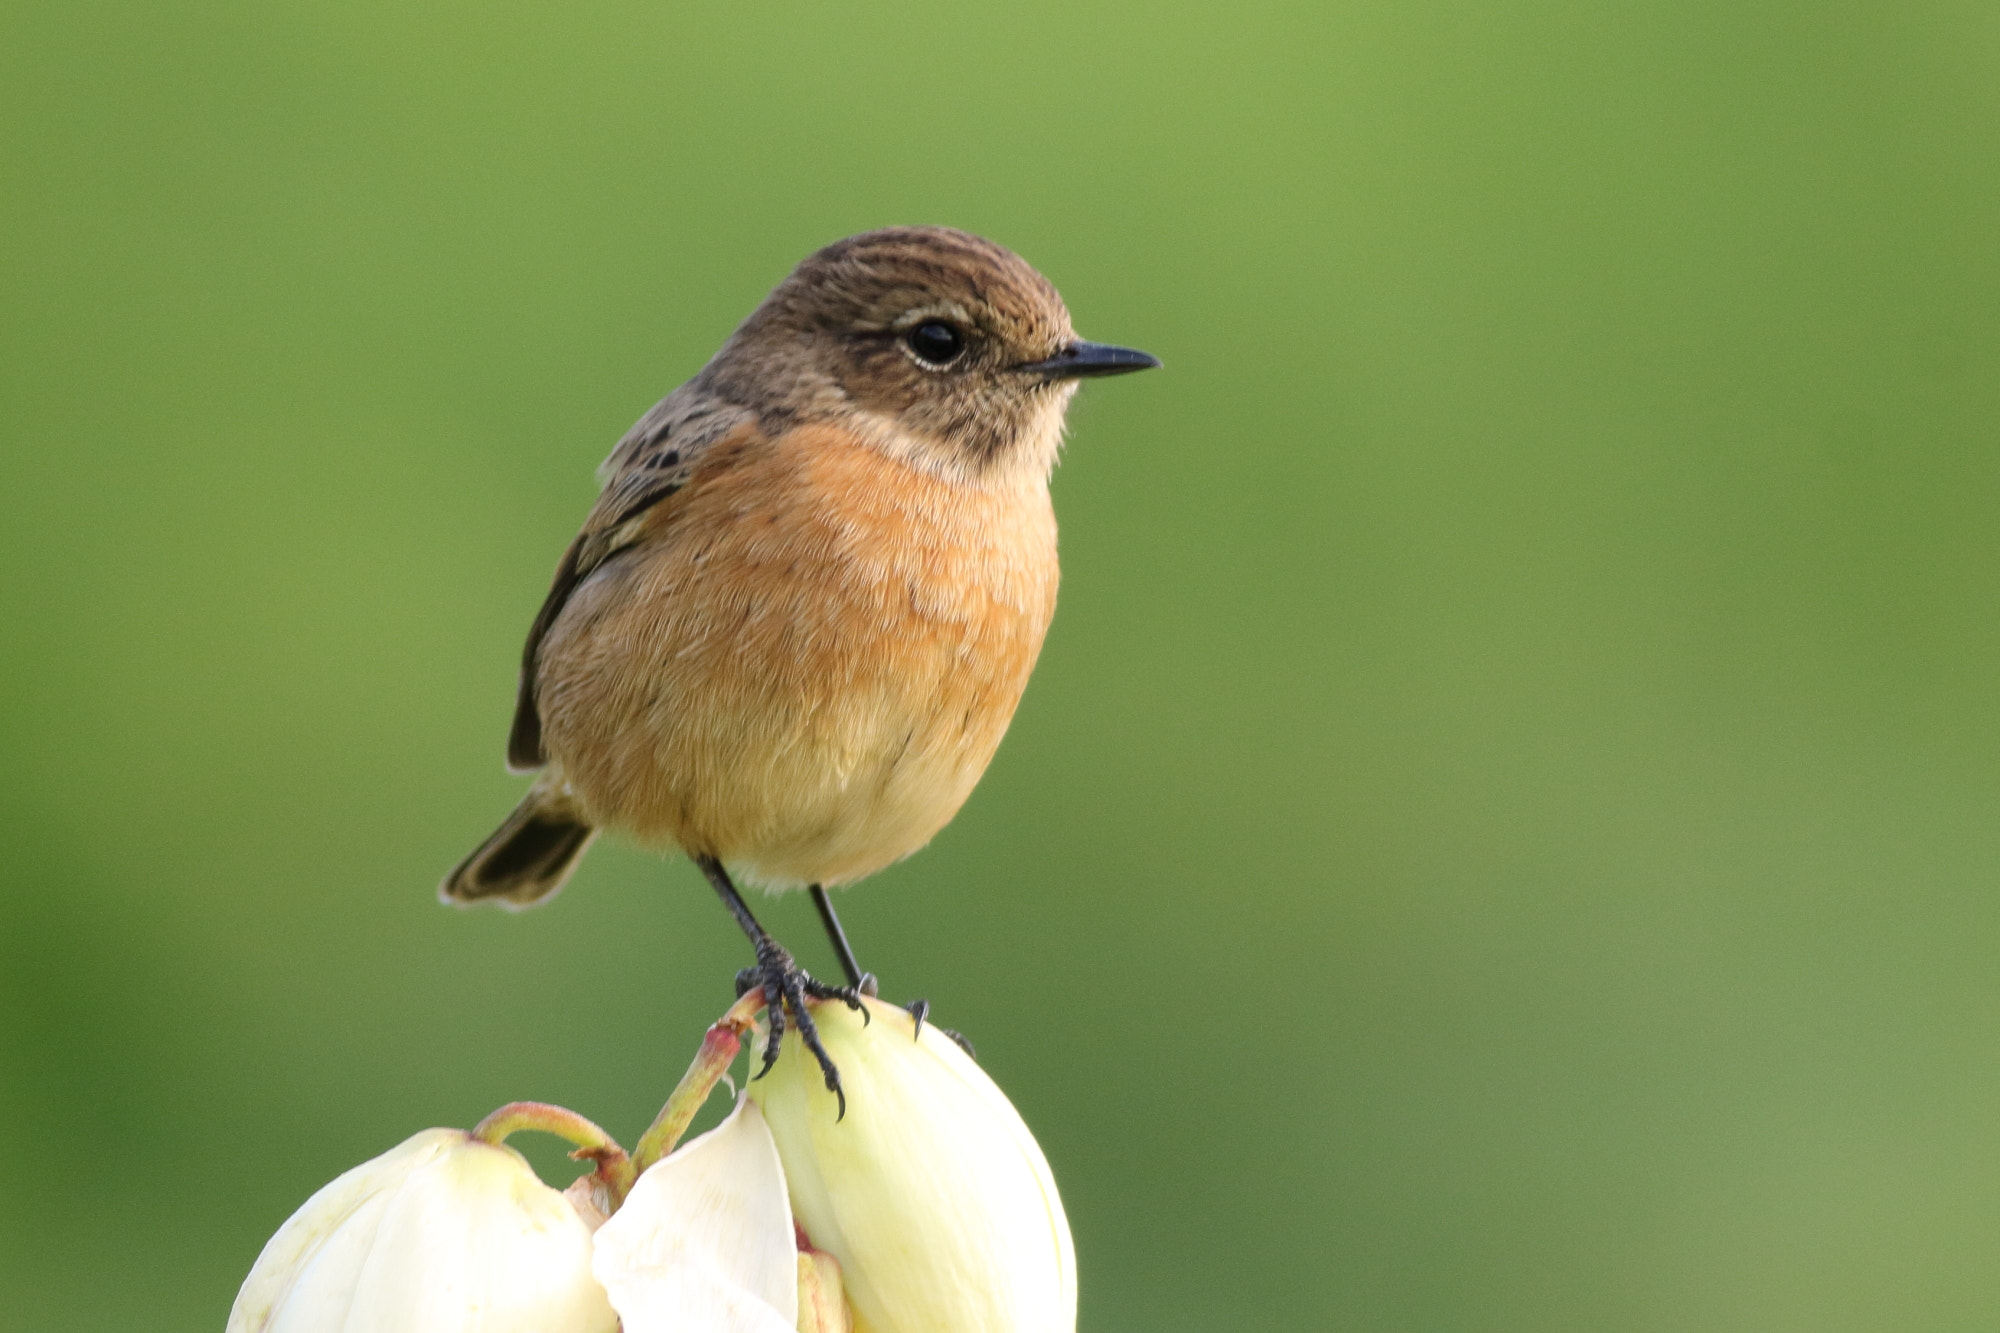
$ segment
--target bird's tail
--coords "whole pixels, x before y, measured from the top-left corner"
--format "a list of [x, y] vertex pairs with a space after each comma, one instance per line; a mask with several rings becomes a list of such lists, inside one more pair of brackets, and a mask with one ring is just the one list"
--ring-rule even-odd
[[439, 888], [441, 901], [461, 905], [492, 899], [511, 911], [533, 906], [558, 893], [597, 832], [582, 819], [560, 793], [538, 783], [493, 835], [447, 876]]

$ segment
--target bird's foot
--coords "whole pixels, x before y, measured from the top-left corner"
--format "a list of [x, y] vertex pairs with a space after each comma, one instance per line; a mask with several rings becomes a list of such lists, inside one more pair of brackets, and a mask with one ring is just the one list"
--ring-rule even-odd
[[[914, 1021], [913, 1036], [919, 1036], [929, 1016], [930, 1006], [927, 999], [918, 999], [903, 1007], [912, 1015]], [[934, 1024], [941, 1033], [953, 1041], [970, 1057], [976, 1058], [976, 1053], [972, 1044], [961, 1032]]]
[[865, 1022], [870, 1018], [857, 988], [829, 985], [808, 975], [782, 946], [767, 937], [756, 944], [757, 964], [738, 973], [736, 980], [738, 997], [759, 986], [764, 992], [768, 1034], [761, 1067], [755, 1077], [762, 1078], [776, 1062], [787, 1026], [795, 1026], [801, 1039], [821, 1069], [827, 1089], [836, 1096], [839, 1117], [845, 1117], [845, 1099], [838, 1071], [825, 1049], [807, 1004], [808, 999], [841, 1001], [862, 1014]]

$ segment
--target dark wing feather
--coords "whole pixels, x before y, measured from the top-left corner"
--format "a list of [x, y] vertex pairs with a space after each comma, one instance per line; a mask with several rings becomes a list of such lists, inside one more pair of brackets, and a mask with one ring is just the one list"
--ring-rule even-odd
[[508, 742], [507, 761], [510, 772], [525, 772], [541, 767], [547, 760], [542, 748], [540, 719], [535, 694], [535, 663], [540, 644], [580, 579], [579, 560], [588, 532], [574, 538], [561, 560], [549, 591], [530, 628], [524, 649], [517, 696], [517, 705]]
[[530, 628], [523, 653], [516, 708], [507, 749], [508, 768], [516, 772], [532, 771], [546, 763], [537, 698], [536, 667], [539, 648], [576, 588], [614, 554], [637, 539], [644, 525], [634, 521], [685, 486], [699, 457], [720, 439], [756, 420], [748, 410], [719, 403], [698, 390], [698, 379], [655, 406], [628, 432], [600, 470], [604, 488], [583, 527], [562, 557], [549, 591]]

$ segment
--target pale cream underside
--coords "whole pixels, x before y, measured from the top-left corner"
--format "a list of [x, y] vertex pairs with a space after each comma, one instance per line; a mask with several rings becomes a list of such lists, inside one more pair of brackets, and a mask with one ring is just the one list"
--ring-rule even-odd
[[699, 471], [687, 489], [660, 505], [645, 538], [607, 562], [576, 590], [539, 651], [538, 694], [552, 782], [565, 787], [590, 821], [651, 845], [716, 856], [748, 882], [774, 888], [851, 883], [919, 849], [955, 814], [988, 764], [1014, 712], [1052, 616], [1057, 585], [1056, 532], [1044, 468], [1014, 468], [979, 485], [918, 469], [831, 427], [802, 427], [772, 441], [757, 439]]

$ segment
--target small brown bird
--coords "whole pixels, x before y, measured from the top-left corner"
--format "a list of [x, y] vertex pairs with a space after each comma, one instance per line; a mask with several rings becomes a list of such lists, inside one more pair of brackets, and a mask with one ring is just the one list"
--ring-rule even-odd
[[[955, 229], [906, 227], [859, 234], [814, 253], [768, 296], [697, 375], [640, 418], [600, 469], [602, 493], [563, 558], [526, 641], [508, 766], [542, 773], [509, 820], [442, 883], [445, 901], [527, 907], [557, 893], [600, 828], [693, 857], [755, 945], [756, 966], [744, 976], [772, 996], [767, 1068], [790, 1016], [838, 1091], [803, 998], [847, 998], [866, 984], [826, 894], [918, 851], [956, 813], [987, 766], [1014, 713], [1052, 617], [1058, 581], [1056, 527], [1047, 487], [1077, 380], [1158, 366], [1149, 354], [1077, 340], [1058, 291], [1011, 250]], [[770, 889], [809, 888], [848, 979], [844, 988], [810, 979], [754, 919], [731, 877]]]

